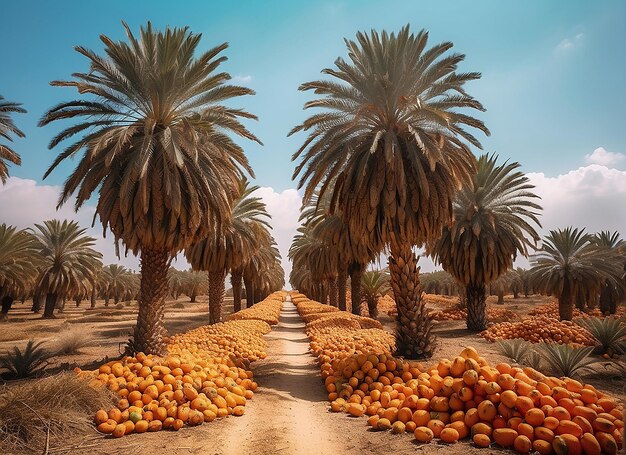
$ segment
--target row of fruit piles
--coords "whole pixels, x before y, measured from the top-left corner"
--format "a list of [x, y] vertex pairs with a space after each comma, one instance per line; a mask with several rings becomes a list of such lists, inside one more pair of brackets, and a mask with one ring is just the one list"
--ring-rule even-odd
[[504, 322], [497, 324], [491, 326], [479, 335], [492, 342], [497, 340], [506, 339], [513, 339], [520, 338], [534, 343], [545, 342], [555, 342], [561, 344], [568, 344], [574, 346], [582, 346], [580, 345], [592, 346], [596, 344], [596, 340], [587, 330], [573, 322], [569, 321], [560, 321], [559, 319], [547, 316], [536, 316], [524, 319], [519, 322]]
[[79, 372], [83, 376], [90, 377], [94, 386], [106, 386], [120, 397], [117, 406], [109, 410], [100, 409], [96, 414], [95, 420], [98, 431], [117, 437], [132, 433], [140, 433], [165, 429], [177, 430], [186, 425], [194, 426], [230, 415], [240, 416], [244, 413], [246, 403], [252, 396], [257, 387], [249, 367], [250, 362], [266, 357], [264, 335], [271, 330], [269, 323], [277, 323], [285, 292], [276, 292], [249, 309], [240, 312], [246, 314], [232, 317], [230, 321], [196, 328], [168, 339], [168, 356], [160, 357], [139, 353], [133, 357], [127, 356], [118, 361], [112, 361], [100, 366], [98, 370]]
[[[559, 304], [555, 301], [550, 303], [539, 306], [529, 312], [529, 315], [534, 316], [542, 316], [559, 319]], [[581, 311], [577, 308], [574, 308], [573, 315], [574, 318], [603, 317], [603, 315], [598, 308], [592, 309], [585, 312]], [[626, 307], [622, 305], [618, 307], [615, 316], [618, 317], [622, 317], [626, 316]]]
[[[541, 454], [617, 454], [623, 444], [624, 406], [594, 388], [569, 378], [549, 377], [531, 368], [519, 368], [503, 363], [492, 366], [471, 347], [466, 348], [453, 360], [443, 359], [434, 367], [426, 368], [419, 363], [392, 357], [391, 346], [381, 334], [374, 338], [359, 337], [359, 329], [332, 327], [333, 337], [320, 338], [314, 331], [310, 333], [312, 351], [318, 355], [332, 410], [346, 412], [353, 416], [369, 415], [368, 424], [375, 430], [390, 430], [394, 433], [412, 432], [418, 442], [427, 443], [438, 437], [443, 443], [453, 443], [468, 438], [478, 447], [489, 447], [493, 444], [522, 453], [537, 452]], [[324, 306], [297, 294], [292, 297], [297, 307], [309, 313], [315, 308], [324, 311]], [[358, 340], [347, 350], [333, 341], [342, 338]]]
[[[458, 297], [443, 296], [432, 294], [423, 294], [423, 298], [427, 305], [438, 307], [450, 307], [440, 310], [432, 310], [430, 314], [433, 319], [438, 321], [461, 320], [467, 319], [467, 310], [458, 308]], [[503, 308], [499, 308], [488, 306], [487, 313], [489, 321], [499, 321], [504, 320], [517, 319], [518, 315], [513, 311]], [[397, 315], [397, 308], [394, 300], [390, 295], [386, 295], [378, 299], [378, 308], [379, 312], [383, 312], [393, 317]]]

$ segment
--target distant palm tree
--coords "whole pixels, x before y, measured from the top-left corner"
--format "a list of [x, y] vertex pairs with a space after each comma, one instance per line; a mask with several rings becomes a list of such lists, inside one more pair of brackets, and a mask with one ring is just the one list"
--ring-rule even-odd
[[86, 292], [90, 287], [97, 269], [100, 263], [101, 254], [92, 248], [95, 243], [95, 239], [85, 234], [86, 230], [73, 221], [48, 220], [41, 224], [35, 224], [35, 231], [34, 236], [41, 262], [36, 286], [39, 292], [46, 295], [44, 318], [53, 318], [55, 309], [60, 302], [70, 296]]
[[45, 114], [39, 125], [65, 119], [81, 118], [78, 123], [59, 133], [50, 143], [51, 148], [81, 132], [85, 135], [62, 151], [47, 172], [46, 176], [64, 160], [83, 151], [83, 156], [65, 184], [58, 205], [64, 204], [75, 192], [77, 209], [97, 191], [99, 196], [96, 211], [103, 224], [135, 254], [141, 252], [141, 287], [138, 317], [130, 350], [161, 354], [165, 352], [164, 304], [167, 291], [167, 271], [173, 255], [200, 239], [220, 231], [222, 223], [228, 223], [233, 194], [245, 171], [252, 173], [242, 148], [231, 139], [230, 134], [258, 141], [239, 120], [257, 118], [245, 111], [222, 104], [234, 98], [255, 93], [251, 89], [225, 84], [230, 78], [228, 73], [216, 71], [227, 58], [220, 55], [227, 47], [226, 42], [193, 58], [200, 41], [200, 35], [191, 33], [187, 28], [168, 28], [163, 32], [154, 31], [149, 22], [138, 40], [124, 23], [128, 42], [116, 42], [101, 35], [107, 54], [103, 57], [83, 47], [75, 49], [90, 60], [89, 72], [75, 73], [72, 82], [56, 81], [52, 85], [74, 87], [82, 94], [94, 95], [58, 105]]
[[[599, 297], [600, 309], [603, 314], [616, 314], [617, 306], [618, 301], [623, 300], [626, 295], [626, 274], [622, 280], [615, 280], [605, 279], [601, 286], [601, 292]], [[624, 270], [626, 270], [626, 242], [620, 236], [618, 232], [601, 231], [595, 235], [594, 241], [598, 247], [607, 249], [615, 253], [618, 268], [620, 261]]]
[[380, 270], [374, 270], [370, 271], [367, 271], [363, 273], [361, 284], [361, 291], [367, 302], [369, 314], [370, 318], [378, 318], [378, 313], [377, 304], [379, 298], [385, 295], [390, 291], [389, 282], [389, 276], [384, 272]]
[[357, 33], [357, 41], [346, 40], [350, 62], [338, 57], [334, 68], [322, 70], [333, 79], [303, 83], [301, 90], [311, 90], [320, 97], [306, 103], [305, 108], [320, 109], [290, 133], [309, 131], [309, 135], [292, 159], [301, 159], [293, 175], [300, 177], [298, 187], [305, 187], [305, 203], [317, 191], [322, 199], [328, 191], [331, 197], [330, 213], [340, 212], [353, 237], [365, 243], [375, 252], [388, 245], [391, 253], [389, 264], [392, 286], [398, 310], [396, 341], [398, 353], [409, 358], [431, 356], [434, 348], [432, 322], [421, 296], [417, 259], [413, 247], [440, 236], [442, 227], [452, 220], [452, 202], [457, 189], [470, 180], [476, 162], [469, 146], [480, 147], [480, 143], [467, 127], [489, 134], [483, 122], [462, 111], [469, 109], [483, 111], [483, 106], [466, 92], [465, 83], [479, 79], [480, 73], [455, 71], [464, 58], [462, 54], [445, 54], [453, 45], [447, 42], [427, 48], [428, 34], [425, 30], [413, 35], [407, 25], [397, 33]]
[[190, 303], [195, 303], [198, 295], [208, 292], [207, 283], [208, 279], [208, 275], [204, 272], [199, 272], [191, 270], [184, 272], [182, 283], [185, 293], [190, 299]]
[[592, 235], [587, 233], [582, 229], [568, 227], [564, 229], [552, 230], [543, 241], [543, 245], [539, 253], [532, 258], [531, 278], [533, 287], [536, 291], [557, 297], [559, 305], [560, 320], [572, 320], [575, 302], [590, 293], [599, 293], [606, 280], [613, 282], [621, 281], [623, 272], [614, 250], [598, 247]]
[[104, 292], [106, 300], [113, 298], [115, 304], [121, 301], [131, 285], [131, 280], [132, 274], [127, 268], [118, 264], [110, 264], [102, 269], [101, 276], [102, 281], [105, 286]]
[[[26, 110], [21, 107], [21, 104], [6, 101], [0, 94], [0, 137], [9, 141], [13, 141], [11, 134], [21, 138], [26, 137], [20, 129], [16, 127], [11, 117], [11, 113], [26, 113]], [[21, 157], [7, 145], [0, 143], [0, 180], [4, 185], [9, 174], [8, 168], [6, 160], [16, 165], [21, 165]]]
[[0, 320], [5, 319], [15, 298], [33, 285], [37, 270], [38, 259], [36, 246], [32, 234], [25, 230], [19, 230], [2, 222], [0, 226], [0, 297], [2, 304], [2, 310], [0, 316]]
[[261, 239], [260, 246], [246, 263], [242, 271], [246, 290], [246, 305], [249, 307], [259, 300], [262, 294], [266, 295], [277, 289], [281, 289], [284, 285], [284, 271], [281, 265], [281, 256], [277, 247], [274, 238], [265, 230], [261, 230], [266, 233], [266, 237]]
[[250, 186], [245, 179], [240, 182], [230, 216], [230, 222], [224, 224], [222, 229], [215, 232], [210, 236], [195, 243], [185, 250], [185, 255], [194, 270], [208, 271], [209, 291], [209, 323], [213, 324], [221, 321], [221, 311], [224, 295], [226, 274], [233, 268], [237, 269], [247, 262], [257, 246], [257, 238], [256, 231], [254, 226], [258, 224], [265, 225], [269, 230], [269, 225], [267, 221], [269, 217], [264, 204], [260, 198], [252, 196], [253, 192], [257, 190], [258, 186]]
[[449, 227], [444, 228], [441, 238], [429, 245], [429, 250], [437, 261], [464, 287], [467, 310], [467, 326], [469, 330], [480, 331], [487, 327], [486, 299], [486, 287], [512, 267], [517, 254], [528, 255], [528, 249], [540, 239], [533, 225], [541, 226], [537, 217], [541, 207], [533, 201], [540, 198], [532, 192], [534, 187], [520, 170], [517, 162], [497, 164], [497, 155], [483, 155], [479, 158], [477, 169], [470, 182], [465, 185], [457, 195], [454, 204], [455, 222]]

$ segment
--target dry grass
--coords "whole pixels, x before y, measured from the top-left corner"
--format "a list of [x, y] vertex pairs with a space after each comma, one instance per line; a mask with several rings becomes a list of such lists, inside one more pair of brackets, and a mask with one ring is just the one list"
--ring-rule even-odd
[[70, 328], [68, 323], [68, 328], [60, 333], [53, 343], [53, 350], [56, 355], [71, 355], [80, 353], [81, 349], [92, 344], [93, 338], [91, 334], [77, 328]]
[[100, 408], [109, 408], [114, 402], [114, 395], [105, 388], [95, 388], [89, 385], [89, 381], [72, 372], [68, 372], [37, 380], [22, 381], [3, 386], [0, 390], [0, 453], [54, 453], [62, 447], [67, 447], [85, 440], [86, 434], [95, 433], [93, 422], [93, 414]]

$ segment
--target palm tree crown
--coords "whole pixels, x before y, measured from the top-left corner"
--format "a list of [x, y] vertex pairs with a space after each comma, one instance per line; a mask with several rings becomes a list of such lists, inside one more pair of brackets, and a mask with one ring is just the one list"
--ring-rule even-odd
[[25, 230], [17, 230], [14, 226], [10, 226], [3, 223], [0, 226], [0, 298], [6, 294], [14, 296], [19, 293], [24, 291], [28, 284], [33, 281], [37, 272], [37, 249], [32, 234]]
[[480, 147], [480, 142], [465, 128], [468, 126], [489, 133], [481, 121], [458, 111], [462, 108], [483, 110], [482, 105], [464, 91], [464, 83], [480, 78], [480, 73], [456, 73], [457, 66], [465, 57], [460, 54], [443, 55], [453, 46], [448, 42], [426, 49], [429, 34], [423, 30], [414, 36], [405, 26], [398, 34], [357, 33], [357, 42], [347, 40], [350, 63], [340, 58], [335, 61], [336, 68], [322, 71], [336, 79], [310, 82], [302, 85], [300, 90], [312, 90], [323, 97], [306, 103], [305, 108], [321, 108], [322, 112], [313, 115], [291, 132], [310, 131], [309, 136], [293, 158], [302, 158], [293, 176], [300, 176], [299, 187], [306, 185], [305, 201], [318, 189], [322, 198], [327, 190], [332, 192], [333, 208], [342, 207], [343, 215], [356, 237], [386, 243], [391, 232], [417, 244], [438, 234], [441, 228], [451, 217], [451, 202], [455, 191], [470, 178], [475, 161], [467, 143]]
[[534, 288], [539, 292], [556, 296], [559, 301], [560, 315], [561, 319], [571, 320], [573, 311], [574, 303], [577, 299], [584, 299], [588, 293], [598, 293], [605, 282], [619, 282], [622, 278], [622, 267], [617, 260], [616, 252], [610, 249], [599, 247], [591, 234], [586, 233], [584, 229], [568, 227], [560, 230], [553, 230], [544, 238], [542, 248], [532, 261], [531, 278]]
[[534, 201], [540, 197], [531, 191], [535, 188], [520, 170], [520, 164], [516, 162], [497, 164], [497, 155], [483, 155], [478, 160], [477, 171], [470, 182], [458, 193], [454, 203], [454, 224], [445, 228], [440, 239], [433, 243], [432, 252], [443, 267], [465, 286], [471, 283], [489, 284], [512, 267], [517, 254], [527, 256], [529, 247], [533, 247], [540, 238], [534, 225], [541, 226], [538, 217], [541, 207]]
[[250, 89], [224, 84], [231, 77], [225, 72], [215, 72], [226, 57], [219, 55], [228, 45], [222, 44], [193, 59], [201, 36], [190, 33], [187, 28], [168, 29], [164, 32], [154, 32], [149, 22], [138, 40], [124, 23], [129, 43], [115, 42], [103, 35], [107, 57], [102, 57], [83, 47], [75, 49], [91, 61], [89, 73], [76, 73], [74, 81], [54, 81], [53, 85], [74, 87], [82, 94], [92, 94], [96, 99], [84, 99], [63, 103], [49, 110], [41, 120], [40, 125], [63, 119], [82, 118], [79, 123], [64, 130], [51, 140], [50, 149], [80, 133], [87, 132], [62, 152], [47, 171], [45, 177], [64, 160], [83, 151], [79, 164], [64, 185], [59, 204], [64, 204], [75, 191], [77, 209], [97, 190], [99, 194], [97, 211], [103, 223], [135, 253], [144, 246], [175, 253], [199, 238], [207, 236], [229, 211], [231, 196], [245, 170], [252, 172], [242, 149], [227, 134], [231, 133], [258, 141], [240, 122], [238, 118], [257, 118], [243, 110], [226, 107], [220, 103], [231, 98], [254, 93]]
[[[25, 135], [20, 129], [16, 127], [11, 117], [11, 113], [26, 113], [26, 110], [21, 107], [21, 104], [6, 101], [0, 94], [0, 137], [12, 142], [12, 135], [23, 138]], [[0, 143], [0, 182], [5, 183], [9, 174], [6, 160], [17, 165], [21, 165], [21, 159], [19, 155], [7, 145]]]

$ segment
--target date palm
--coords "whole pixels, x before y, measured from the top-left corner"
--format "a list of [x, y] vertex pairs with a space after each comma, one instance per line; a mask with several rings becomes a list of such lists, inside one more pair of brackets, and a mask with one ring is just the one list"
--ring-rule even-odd
[[185, 294], [189, 297], [191, 303], [195, 303], [198, 295], [206, 293], [208, 290], [207, 286], [208, 278], [207, 273], [190, 270], [183, 273], [183, 289], [185, 290]]
[[[617, 302], [624, 299], [626, 292], [626, 274], [622, 280], [604, 280], [601, 286], [601, 290], [599, 298], [600, 309], [603, 314], [615, 314], [617, 307]], [[623, 255], [626, 253], [626, 242], [620, 236], [618, 232], [601, 231], [595, 235], [594, 241], [598, 247], [607, 249], [615, 253], [618, 268], [620, 261], [625, 271], [626, 269], [626, 256]]]
[[267, 234], [260, 242], [259, 247], [245, 264], [243, 268], [243, 278], [246, 290], [246, 305], [249, 307], [259, 300], [260, 295], [264, 292], [265, 283], [263, 282], [267, 273], [271, 278], [271, 288], [267, 291], [273, 291], [280, 288], [284, 285], [284, 271], [280, 265], [281, 257], [275, 241], [268, 231], [262, 230]]
[[616, 253], [610, 249], [598, 247], [593, 235], [586, 233], [584, 229], [568, 227], [564, 229], [552, 230], [545, 238], [541, 249], [532, 259], [532, 267], [530, 271], [533, 288], [538, 292], [554, 296], [558, 299], [559, 307], [559, 315], [561, 320], [572, 320], [575, 302], [590, 293], [595, 294], [599, 293], [604, 282], [617, 283], [622, 279], [622, 270]]
[[58, 205], [63, 204], [76, 194], [75, 208], [79, 208], [97, 191], [98, 197], [96, 212], [104, 226], [134, 254], [141, 253], [141, 286], [138, 317], [130, 350], [158, 354], [164, 352], [164, 304], [167, 291], [167, 272], [172, 256], [200, 239], [219, 231], [221, 224], [228, 222], [233, 194], [245, 171], [252, 173], [242, 148], [232, 140], [232, 134], [259, 142], [241, 123], [240, 118], [257, 118], [243, 110], [221, 104], [241, 96], [254, 94], [250, 89], [226, 84], [230, 74], [218, 70], [226, 58], [221, 53], [227, 48], [226, 42], [196, 56], [201, 35], [192, 33], [186, 28], [167, 28], [164, 32], [154, 30], [149, 22], [137, 39], [124, 23], [128, 42], [116, 42], [105, 36], [100, 37], [105, 47], [106, 57], [83, 47], [75, 49], [90, 61], [89, 72], [75, 73], [72, 81], [54, 81], [52, 85], [74, 87], [83, 96], [79, 99], [58, 105], [47, 112], [39, 124], [44, 125], [63, 119], [79, 119], [77, 123], [58, 134], [49, 144], [52, 148], [78, 134], [82, 136], [63, 150], [48, 171], [46, 176], [64, 160], [82, 152], [78, 165], [64, 185]]
[[[0, 137], [8, 141], [13, 141], [12, 135], [22, 138], [25, 137], [24, 133], [15, 125], [11, 116], [14, 113], [26, 113], [26, 110], [22, 108], [20, 104], [6, 101], [0, 94]], [[9, 174], [7, 161], [17, 165], [21, 165], [21, 159], [19, 154], [17, 153], [8, 145], [0, 143], [0, 180], [4, 185]]]
[[264, 204], [260, 198], [252, 196], [253, 192], [257, 190], [258, 186], [250, 186], [245, 179], [240, 181], [229, 222], [223, 224], [222, 229], [195, 243], [185, 250], [185, 255], [194, 270], [208, 271], [209, 295], [209, 323], [213, 324], [221, 321], [221, 312], [225, 289], [225, 282], [226, 274], [233, 268], [238, 269], [249, 260], [256, 247], [257, 234], [254, 226], [258, 224], [270, 227], [265, 218], [269, 217]]
[[396, 345], [399, 353], [410, 358], [430, 356], [434, 348], [431, 319], [421, 298], [417, 260], [413, 247], [440, 236], [442, 227], [452, 220], [452, 202], [457, 189], [470, 180], [476, 163], [469, 146], [481, 147], [469, 128], [490, 134], [484, 123], [468, 114], [467, 109], [483, 111], [482, 105], [465, 91], [465, 83], [481, 78], [478, 72], [456, 72], [465, 55], [447, 52], [454, 46], [449, 41], [427, 48], [428, 34], [425, 30], [413, 35], [407, 25], [397, 33], [358, 33], [356, 41], [346, 40], [349, 62], [339, 57], [335, 62], [335, 68], [322, 70], [332, 79], [305, 83], [299, 89], [313, 92], [320, 97], [306, 103], [305, 108], [319, 109], [290, 133], [309, 132], [308, 137], [292, 159], [300, 159], [293, 176], [299, 178], [299, 187], [305, 187], [304, 200], [308, 200], [318, 190], [321, 199], [331, 193], [331, 213], [340, 212], [353, 238], [358, 238], [376, 252], [388, 245], [391, 253], [389, 264], [392, 285], [398, 309]]
[[131, 284], [131, 277], [132, 275], [127, 268], [118, 264], [110, 264], [102, 269], [101, 273], [103, 288], [103, 292], [105, 295], [105, 299], [113, 298], [115, 304], [117, 304], [126, 294]]
[[36, 285], [38, 293], [46, 295], [43, 318], [53, 318], [55, 309], [58, 303], [69, 296], [84, 294], [89, 290], [102, 256], [99, 252], [93, 249], [95, 239], [85, 234], [86, 230], [73, 221], [46, 220], [43, 224], [35, 224], [34, 236], [38, 255], [41, 261]]
[[25, 230], [19, 230], [12, 226], [1, 223], [0, 228], [0, 298], [2, 302], [2, 310], [0, 314], [0, 320], [5, 319], [15, 298], [20, 294], [25, 293], [32, 285], [37, 272], [36, 266], [38, 262], [37, 251], [32, 234]]
[[467, 326], [469, 330], [478, 331], [484, 330], [487, 325], [486, 300], [486, 287], [512, 268], [514, 260], [519, 253], [527, 257], [529, 247], [533, 247], [540, 238], [533, 226], [541, 226], [537, 217], [541, 208], [535, 201], [540, 198], [532, 191], [534, 187], [520, 170], [520, 164], [516, 162], [497, 163], [498, 156], [483, 155], [479, 158], [476, 171], [471, 180], [458, 193], [454, 203], [454, 223], [449, 227], [444, 228], [441, 238], [431, 244], [429, 248], [435, 259], [464, 287], [467, 310]]
[[378, 318], [378, 309], [377, 307], [378, 299], [386, 294], [390, 291], [389, 282], [389, 276], [383, 270], [371, 270], [363, 273], [361, 284], [361, 292], [367, 302], [369, 314], [370, 318]]

